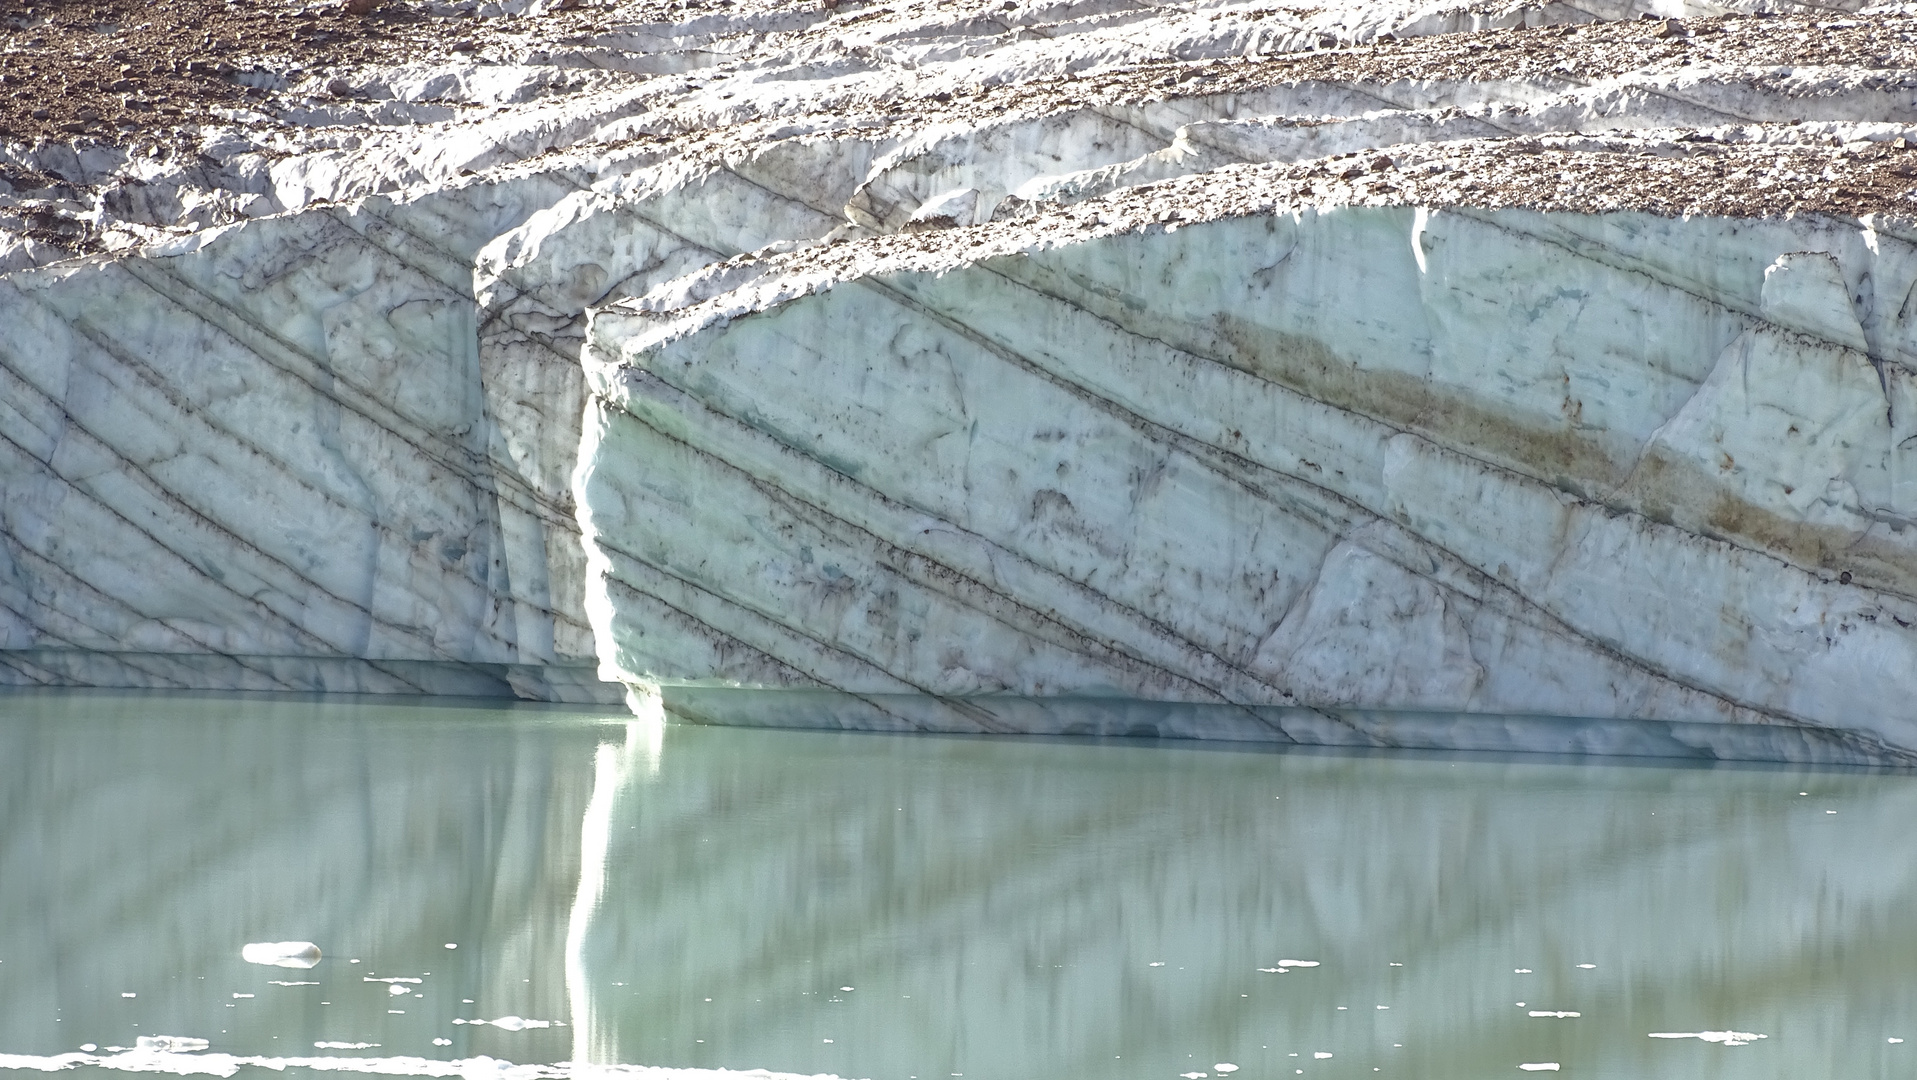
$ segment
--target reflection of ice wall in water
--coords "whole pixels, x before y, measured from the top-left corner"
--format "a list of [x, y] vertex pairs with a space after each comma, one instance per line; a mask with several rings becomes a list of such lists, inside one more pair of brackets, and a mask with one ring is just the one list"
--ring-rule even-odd
[[636, 776], [651, 777], [658, 772], [663, 743], [664, 716], [655, 697], [651, 702], [634, 701], [639, 718], [627, 724], [625, 744], [602, 742], [595, 751], [593, 791], [581, 824], [578, 883], [567, 927], [565, 950], [567, 996], [573, 1023], [573, 1062], [617, 1062], [616, 1045], [594, 1021], [591, 976], [586, 956], [587, 941], [594, 916], [605, 897], [607, 858], [611, 849], [611, 827], [620, 789]]
[[[452, 1017], [566, 1017], [561, 949], [578, 873], [578, 831], [590, 784], [596, 726], [510, 726], [501, 713], [263, 700], [13, 697], [0, 738], [0, 1046], [4, 1052], [41, 1053], [157, 1033], [211, 1036], [222, 1051], [291, 1053], [319, 1038], [378, 1042], [413, 1053], [487, 1052], [519, 1060], [563, 1058], [564, 1030], [509, 1035], [450, 1026]], [[327, 957], [310, 973], [247, 965], [239, 957], [243, 943], [285, 939], [319, 942]], [[387, 984], [359, 984], [368, 971], [384, 976], [435, 973], [420, 986], [427, 996], [387, 1001]], [[325, 989], [271, 986], [272, 980], [327, 980]], [[461, 1040], [451, 1051], [435, 1052], [431, 1034]]]
[[[1219, 1061], [1289, 1075], [1288, 1052], [1332, 1051], [1340, 1075], [1498, 1076], [1524, 1061], [1563, 1061], [1583, 1076], [1647, 1078], [1873, 1074], [1917, 1007], [1917, 949], [1899, 926], [1917, 894], [1917, 856], [1901, 843], [1917, 794], [1903, 777], [1356, 758], [673, 728], [656, 777], [632, 769], [610, 812], [603, 900], [582, 936], [592, 1060], [886, 1076], [1168, 1076]], [[1648, 1032], [1730, 1030], [1769, 1034], [1756, 1049], [1646, 1039]], [[1317, 969], [1265, 974], [1283, 958], [1322, 960]], [[1530, 1018], [1530, 1009], [1582, 1012], [1579, 1018]]]

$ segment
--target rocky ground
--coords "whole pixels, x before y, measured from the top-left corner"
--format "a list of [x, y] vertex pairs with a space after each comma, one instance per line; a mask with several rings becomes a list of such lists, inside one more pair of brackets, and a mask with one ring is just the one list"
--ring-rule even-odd
[[[1270, 198], [1393, 200], [1594, 210], [1625, 205], [1668, 213], [1903, 212], [1916, 162], [1902, 141], [1917, 84], [1917, 16], [1880, 6], [1855, 15], [1713, 8], [1675, 19], [1624, 2], [1585, 10], [1559, 5], [1137, 3], [1126, 0], [876, 3], [861, 0], [586, 4], [576, 0], [348, 3], [44, 0], [0, 8], [0, 268], [152, 243], [235, 221], [371, 194], [416, 191], [532, 168], [575, 168], [586, 181], [669, 157], [721, 161], [797, 135], [902, 141], [936, 130], [1189, 102], [1189, 117], [1309, 127], [1344, 121], [1340, 146], [1244, 146], [1176, 167], [1152, 164], [1149, 179], [1279, 158], [1287, 167], [1233, 172], [1233, 190], [1255, 180]], [[1259, 101], [1283, 88], [1341, 88], [1371, 104]], [[1076, 190], [1084, 198], [1148, 180], [1136, 170]]]

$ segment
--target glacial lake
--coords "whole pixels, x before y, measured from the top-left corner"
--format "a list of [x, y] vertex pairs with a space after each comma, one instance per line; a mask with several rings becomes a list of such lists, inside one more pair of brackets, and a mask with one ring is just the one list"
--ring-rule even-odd
[[[1174, 1080], [1179, 1077], [1492, 1079], [1538, 1072], [1618, 1080], [1917, 1076], [1917, 774], [1636, 760], [1254, 749], [1192, 743], [902, 736], [659, 725], [603, 709], [412, 701], [34, 691], [0, 694], [0, 1070], [263, 1076], [325, 1072], [483, 1077], [672, 1076], [663, 1070], [752, 1070], [886, 1080]], [[310, 940], [323, 954], [311, 968], [246, 963], [245, 944]]]

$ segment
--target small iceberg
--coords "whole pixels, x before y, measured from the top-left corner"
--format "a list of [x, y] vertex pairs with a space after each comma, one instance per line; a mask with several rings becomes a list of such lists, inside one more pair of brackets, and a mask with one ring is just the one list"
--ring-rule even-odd
[[1734, 1031], [1708, 1031], [1704, 1032], [1671, 1032], [1649, 1033], [1649, 1037], [1663, 1039], [1689, 1039], [1694, 1038], [1709, 1043], [1714, 1043], [1730, 1046], [1741, 1046], [1767, 1038], [1766, 1034]]
[[489, 1021], [482, 1019], [465, 1020], [456, 1018], [451, 1023], [478, 1026], [489, 1025], [509, 1031], [517, 1031], [538, 1028], [548, 1028], [554, 1026], [554, 1021], [521, 1018], [512, 1014]]
[[249, 943], [242, 947], [242, 959], [247, 963], [300, 969], [311, 969], [321, 961], [321, 951], [315, 943], [299, 941]]
[[174, 1053], [193, 1052], [207, 1049], [210, 1043], [205, 1039], [190, 1037], [158, 1035], [160, 1036], [141, 1036], [136, 1039], [136, 1049], [140, 1051]]

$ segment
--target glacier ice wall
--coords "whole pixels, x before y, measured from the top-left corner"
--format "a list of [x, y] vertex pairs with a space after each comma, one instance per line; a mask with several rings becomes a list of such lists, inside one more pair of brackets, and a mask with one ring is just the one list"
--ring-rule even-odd
[[[1911, 180], [1917, 173], [1917, 16], [1901, 8], [1742, 14], [1668, 3], [1485, 9], [1356, 0], [1302, 13], [1211, 3], [1147, 11], [1110, 2], [802, 7], [755, 1], [697, 15], [632, 5], [426, 9], [471, 45], [394, 66], [270, 79], [251, 112], [176, 131], [191, 153], [96, 144], [1, 146], [0, 312], [0, 682], [617, 699], [626, 687], [698, 719], [981, 731], [1060, 731], [1882, 760], [1913, 747], [1897, 706], [1912, 586], [1906, 549]], [[1441, 716], [1460, 709], [1496, 717], [1463, 734]]]
[[1307, 737], [1282, 710], [1430, 710], [1784, 727], [1775, 737], [1910, 746], [1917, 735], [1897, 703], [1917, 648], [1910, 471], [1913, 238], [1826, 221], [1713, 221], [1388, 207], [1276, 213], [1185, 223], [1114, 222], [1087, 239], [1052, 225], [1021, 237], [981, 229], [797, 256], [673, 319], [615, 304], [594, 316], [587, 369], [595, 392], [578, 486], [602, 653], [624, 678], [687, 684], [684, 700], [726, 708], [704, 685], [795, 687], [851, 694], [865, 723], [953, 730], [1067, 730], [1128, 721], [1123, 710], [1051, 710], [1004, 698], [1149, 700], [1214, 705], [1184, 723], [1233, 737]]
[[568, 604], [555, 603], [544, 544], [553, 522], [571, 524], [563, 479], [530, 463], [487, 396], [542, 401], [513, 393], [515, 376], [483, 379], [470, 292], [471, 236], [490, 236], [524, 209], [525, 193], [485, 189], [405, 207], [375, 199], [350, 209], [273, 219], [177, 250], [15, 273], [0, 281], [0, 302], [12, 317], [0, 346], [7, 410], [0, 428], [0, 508], [9, 542], [0, 554], [0, 637], [9, 666], [47, 681], [388, 692], [500, 692], [519, 679], [534, 696], [566, 696], [540, 684], [564, 665]]

